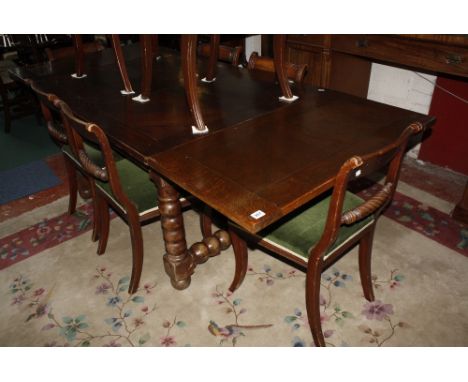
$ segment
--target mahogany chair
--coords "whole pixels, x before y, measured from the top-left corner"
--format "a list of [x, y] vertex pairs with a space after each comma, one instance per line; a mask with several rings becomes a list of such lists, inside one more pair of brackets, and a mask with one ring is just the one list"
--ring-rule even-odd
[[[234, 66], [238, 66], [241, 62], [241, 56], [244, 49], [240, 46], [233, 47], [224, 45], [219, 45], [218, 60], [232, 64]], [[211, 48], [209, 43], [203, 43], [198, 46], [198, 53], [200, 56], [210, 58]]]
[[[79, 161], [77, 161], [71, 150], [70, 143], [70, 138], [63, 126], [57, 107], [60, 102], [59, 98], [53, 94], [43, 92], [37, 88], [33, 82], [29, 80], [29, 85], [38, 97], [43, 117], [45, 121], [48, 132], [53, 141], [60, 147], [63, 155], [68, 178], [69, 190], [69, 199], [68, 214], [72, 215], [76, 210], [78, 190], [78, 173], [80, 173], [85, 183], [86, 181], [85, 189], [90, 190], [90, 195], [84, 195], [93, 199], [94, 214], [92, 240], [95, 241], [98, 239], [99, 229], [99, 218], [97, 212], [96, 200], [91, 193], [93, 189], [92, 184], [94, 181], [87, 173]], [[87, 149], [93, 159], [102, 163], [101, 157], [99, 152], [91, 146], [86, 145]]]
[[[142, 169], [129, 160], [125, 159], [115, 160], [115, 155], [103, 130], [96, 124], [86, 122], [77, 118], [64, 102], [58, 102], [64, 126], [71, 136], [71, 149], [76, 161], [80, 163], [90, 177], [94, 179], [93, 186], [99, 217], [99, 243], [97, 253], [100, 254], [104, 253], [107, 243], [109, 234], [109, 207], [110, 205], [129, 226], [132, 248], [132, 267], [131, 278], [128, 292], [133, 295], [138, 289], [143, 263], [143, 242], [141, 225], [160, 216], [158, 205], [157, 189], [154, 183], [150, 180], [148, 172]], [[94, 160], [89, 149], [91, 146], [98, 151], [103, 159], [101, 163]], [[185, 207], [190, 203], [184, 198], [180, 198], [181, 204]]]
[[[247, 66], [249, 70], [256, 70], [270, 72], [274, 73], [275, 71], [274, 61], [272, 58], [261, 56], [259, 56], [257, 52], [252, 52], [248, 62], [248, 66]], [[308, 67], [306, 64], [302, 64], [286, 63], [286, 72], [288, 79], [297, 83], [302, 83]]]
[[[75, 53], [75, 46], [71, 46], [67, 47], [57, 48], [53, 49], [49, 48], [44, 49], [49, 61], [51, 62], [59, 60], [70, 57], [74, 57]], [[93, 41], [91, 42], [83, 43], [83, 49], [84, 53], [89, 53], [98, 52], [106, 49], [100, 41]]]
[[40, 110], [36, 99], [29, 89], [14, 81], [9, 77], [8, 72], [9, 69], [14, 67], [16, 65], [10, 60], [0, 60], [0, 111], [3, 111], [4, 123], [4, 130], [6, 134], [10, 133], [12, 121], [15, 119], [21, 118], [28, 115], [35, 114], [39, 124], [40, 122]]
[[[309, 323], [316, 346], [326, 346], [321, 326], [319, 297], [321, 273], [354, 245], [359, 243], [359, 265], [361, 282], [365, 298], [370, 301], [374, 300], [371, 273], [371, 256], [374, 233], [377, 221], [383, 210], [391, 201], [398, 183], [401, 163], [409, 137], [421, 131], [423, 125], [416, 123], [406, 128], [397, 140], [383, 149], [362, 157], [354, 156], [344, 162], [337, 174], [332, 192], [312, 202], [305, 208], [290, 215], [272, 227], [255, 234], [249, 234], [233, 223], [228, 224], [236, 261], [236, 269], [234, 279], [229, 289], [234, 292], [241, 284], [247, 271], [248, 254], [245, 238], [292, 261], [296, 264], [307, 269], [305, 297]], [[367, 176], [387, 167], [385, 183], [382, 188], [366, 201], [347, 190], [349, 182], [357, 178]]]

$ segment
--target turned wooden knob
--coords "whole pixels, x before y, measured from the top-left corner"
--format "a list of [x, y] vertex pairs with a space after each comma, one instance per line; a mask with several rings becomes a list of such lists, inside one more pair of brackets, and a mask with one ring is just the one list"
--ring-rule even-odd
[[219, 254], [221, 249], [220, 250], [221, 246], [220, 242], [217, 237], [213, 236], [211, 236], [203, 239], [203, 243], [208, 247], [209, 255], [210, 256], [215, 256]]
[[228, 232], [224, 230], [219, 230], [214, 233], [214, 236], [218, 238], [220, 244], [221, 250], [226, 250], [231, 244], [231, 240], [230, 236]]
[[203, 263], [207, 261], [210, 256], [209, 250], [206, 244], [202, 242], [198, 242], [193, 244], [190, 248], [190, 252], [195, 259], [197, 263]]

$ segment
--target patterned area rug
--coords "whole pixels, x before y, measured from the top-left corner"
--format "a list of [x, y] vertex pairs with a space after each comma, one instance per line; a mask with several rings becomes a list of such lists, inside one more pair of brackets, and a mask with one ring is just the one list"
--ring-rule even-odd
[[[304, 273], [258, 250], [250, 251], [249, 272], [241, 288], [233, 294], [226, 292], [235, 268], [231, 248], [197, 268], [190, 287], [183, 291], [173, 290], [164, 272], [162, 261], [163, 246], [159, 221], [144, 228], [145, 259], [140, 291], [131, 297], [126, 292], [131, 264], [131, 254], [128, 227], [119, 219], [112, 219], [109, 246], [104, 256], [96, 256], [96, 244], [91, 242], [89, 233], [61, 240], [56, 234], [54, 245], [33, 256], [16, 255], [28, 260], [13, 263], [0, 272], [0, 344], [4, 346], [313, 346], [307, 322], [304, 298]], [[468, 292], [464, 275], [468, 270], [467, 258], [426, 236], [384, 216], [379, 223], [374, 244], [373, 269], [376, 301], [370, 304], [363, 298], [359, 280], [356, 249], [323, 274], [321, 296], [322, 320], [328, 346], [468, 346]], [[185, 215], [188, 243], [200, 239], [197, 213], [188, 210]], [[66, 224], [56, 231], [66, 232]], [[1, 256], [11, 257], [9, 250]], [[44, 216], [50, 216], [50, 211], [44, 210]]]

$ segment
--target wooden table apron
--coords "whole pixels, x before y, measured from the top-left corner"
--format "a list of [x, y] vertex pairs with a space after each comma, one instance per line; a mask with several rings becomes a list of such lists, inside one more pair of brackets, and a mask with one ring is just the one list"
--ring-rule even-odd
[[[166, 251], [164, 265], [174, 287], [184, 290], [189, 284], [196, 263], [187, 250], [181, 207], [174, 183], [249, 231], [256, 233], [333, 186], [335, 172], [345, 159], [377, 150], [394, 140], [410, 123], [418, 121], [426, 126], [433, 121], [431, 117], [331, 91], [321, 91], [309, 86], [291, 88], [300, 99], [292, 103], [279, 102], [278, 97], [284, 94], [271, 75], [257, 74], [225, 64], [217, 64], [215, 83], [198, 83], [197, 95], [209, 134], [193, 136], [191, 129], [192, 116], [187, 106], [179, 55], [161, 48], [162, 59], [154, 62], [150, 101], [142, 104], [133, 102], [130, 96], [121, 95], [122, 83], [113, 52], [109, 50], [86, 56], [86, 79], [74, 79], [69, 76], [74, 70], [73, 60], [15, 70], [12, 74], [19, 80], [31, 79], [44, 91], [53, 93], [66, 102], [79, 117], [99, 124], [106, 132], [114, 148], [143, 167], [150, 169], [150, 176], [157, 186], [162, 228]], [[140, 73], [139, 46], [125, 48], [125, 57], [129, 76], [133, 83], [139, 83]], [[204, 72], [207, 60], [199, 60], [198, 73]], [[259, 210], [266, 215], [258, 219], [252, 218], [251, 214]]]

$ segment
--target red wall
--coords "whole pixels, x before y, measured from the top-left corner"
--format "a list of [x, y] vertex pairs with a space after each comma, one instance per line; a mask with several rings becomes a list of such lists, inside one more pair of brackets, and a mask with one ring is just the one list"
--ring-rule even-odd
[[[440, 166], [447, 167], [458, 172], [468, 175], [468, 104], [462, 101], [457, 99], [436, 87], [433, 96], [429, 114], [434, 116], [438, 119], [432, 129], [432, 134], [422, 143], [419, 157], [420, 159]], [[438, 77], [437, 84], [465, 99], [468, 100], [468, 81], [456, 80]]]

